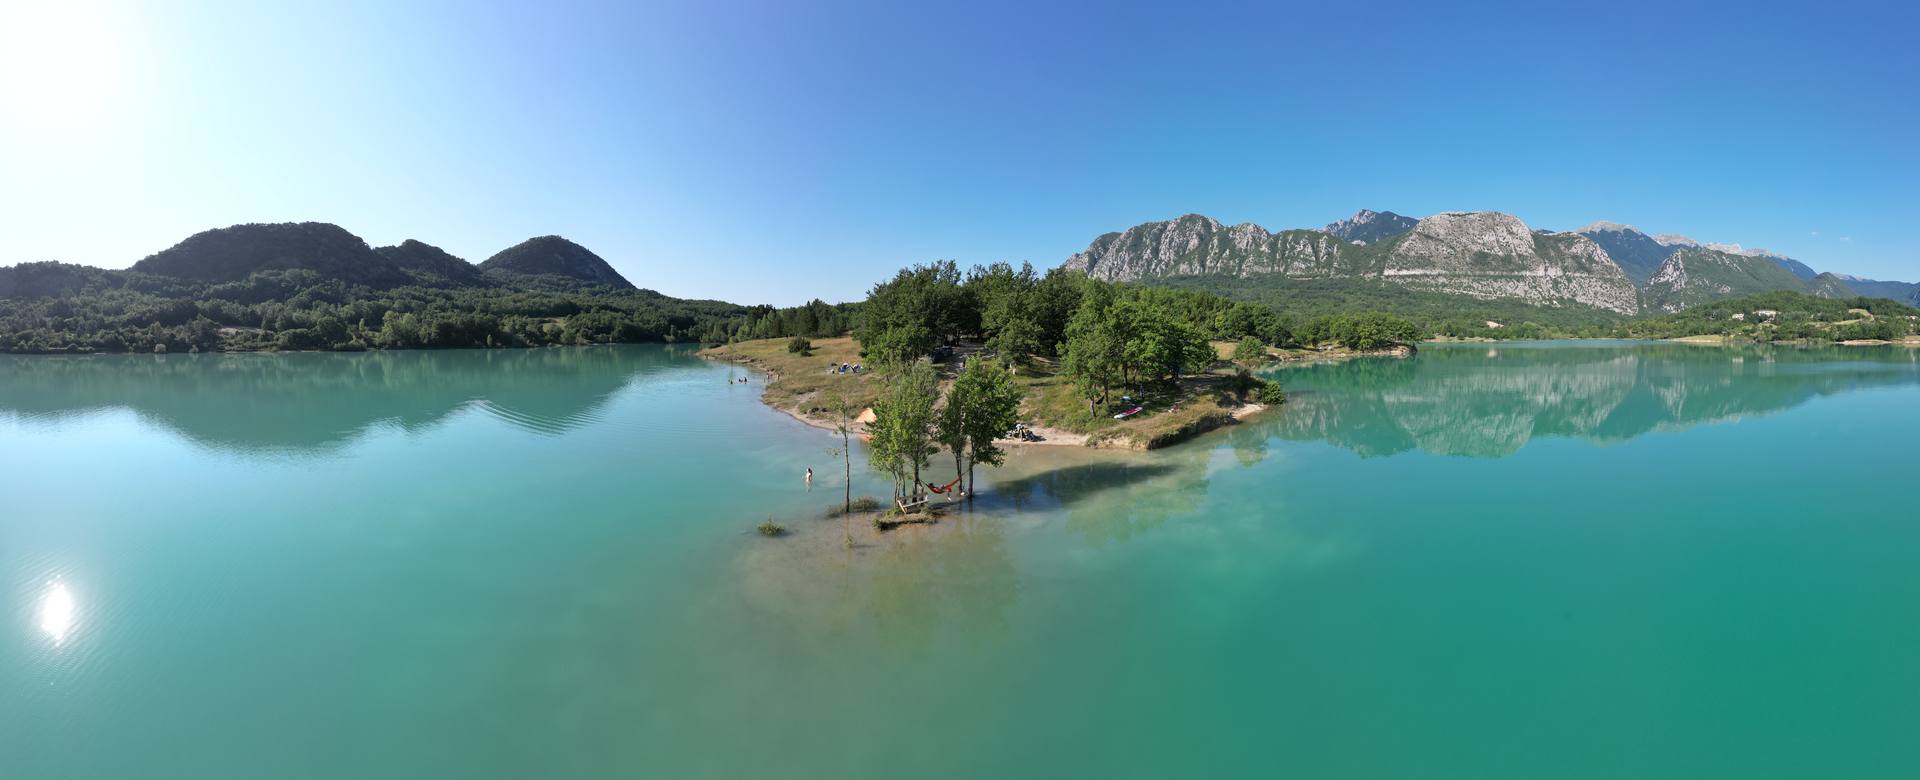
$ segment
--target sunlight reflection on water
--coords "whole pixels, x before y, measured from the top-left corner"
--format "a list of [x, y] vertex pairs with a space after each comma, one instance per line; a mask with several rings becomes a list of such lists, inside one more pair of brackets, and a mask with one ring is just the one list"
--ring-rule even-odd
[[75, 622], [76, 605], [72, 594], [62, 582], [49, 582], [49, 588], [41, 599], [39, 610], [39, 626], [53, 641], [56, 645], [63, 644], [71, 632]]

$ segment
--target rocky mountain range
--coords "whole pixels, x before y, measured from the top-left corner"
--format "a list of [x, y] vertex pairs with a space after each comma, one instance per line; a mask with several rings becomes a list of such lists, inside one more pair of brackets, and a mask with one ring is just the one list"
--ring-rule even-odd
[[1356, 279], [1478, 299], [1510, 299], [1543, 306], [1581, 304], [1626, 315], [1675, 311], [1710, 300], [1772, 290], [1790, 290], [1832, 297], [1870, 295], [1911, 301], [1920, 295], [1920, 285], [1818, 273], [1799, 261], [1762, 250], [1749, 250], [1734, 244], [1703, 244], [1681, 236], [1650, 236], [1630, 226], [1600, 221], [1569, 233], [1532, 229], [1515, 216], [1499, 212], [1445, 212], [1418, 220], [1389, 212], [1362, 211], [1319, 230], [1297, 229], [1272, 232], [1252, 223], [1229, 226], [1196, 213], [1100, 236], [1065, 265], [1099, 279], [1137, 281], [1182, 277], [1229, 276], [1269, 285], [1285, 285], [1287, 280]]
[[[1816, 291], [1811, 281], [1801, 279], [1785, 267], [1770, 260], [1697, 247], [1683, 247], [1671, 254], [1648, 281], [1644, 294], [1643, 304], [1648, 311], [1672, 313], [1693, 305], [1723, 298], [1777, 290]], [[1848, 293], [1842, 288], [1820, 285], [1832, 297], [1843, 297]]]
[[1327, 225], [1322, 231], [1341, 239], [1362, 244], [1388, 239], [1412, 229], [1419, 220], [1390, 212], [1379, 212], [1363, 209], [1351, 217]]
[[1834, 275], [1849, 288], [1862, 295], [1886, 298], [1904, 302], [1920, 299], [1920, 283], [1878, 280], [1844, 274]]
[[1637, 295], [1631, 280], [1597, 243], [1579, 234], [1535, 232], [1514, 216], [1496, 212], [1448, 212], [1421, 219], [1410, 231], [1377, 244], [1387, 250], [1381, 278], [1410, 288], [1486, 299], [1511, 298], [1546, 304], [1573, 302], [1626, 314], [1638, 313]]

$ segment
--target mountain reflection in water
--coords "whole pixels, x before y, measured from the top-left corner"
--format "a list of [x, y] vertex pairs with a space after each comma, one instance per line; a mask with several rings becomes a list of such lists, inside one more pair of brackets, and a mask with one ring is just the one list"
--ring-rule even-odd
[[669, 369], [686, 348], [571, 348], [344, 353], [66, 356], [54, 357], [0, 356], [0, 417], [47, 425], [110, 409], [127, 409], [200, 445], [237, 453], [315, 454], [338, 450], [375, 425], [392, 424], [411, 432], [433, 427], [461, 409], [471, 407], [532, 433], [558, 434], [594, 423], [607, 400], [639, 375]]
[[1416, 449], [1435, 454], [1487, 457], [1511, 456], [1537, 437], [1575, 437], [1601, 443], [1621, 442], [1654, 431], [1673, 430], [1781, 411], [1817, 397], [1870, 388], [1920, 383], [1920, 351], [1899, 347], [1712, 346], [1629, 342], [1555, 342], [1551, 343], [1432, 345], [1411, 359], [1373, 358], [1277, 369], [1268, 373], [1285, 385], [1289, 400], [1280, 414], [1269, 414], [1235, 438], [1247, 438], [1256, 431], [1290, 440], [1324, 440], [1366, 456], [1389, 455]]

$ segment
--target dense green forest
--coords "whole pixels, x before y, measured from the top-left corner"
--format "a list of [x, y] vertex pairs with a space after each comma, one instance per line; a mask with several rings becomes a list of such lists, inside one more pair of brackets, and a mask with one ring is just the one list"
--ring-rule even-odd
[[[1909, 317], [1920, 313], [1911, 306], [1883, 298], [1818, 296], [1803, 292], [1783, 290], [1707, 302], [1670, 315], [1632, 318], [1601, 309], [1577, 305], [1537, 306], [1513, 300], [1476, 300], [1453, 295], [1419, 292], [1368, 280], [1285, 280], [1283, 284], [1213, 277], [1184, 277], [1160, 281], [1171, 288], [1202, 291], [1269, 306], [1307, 323], [1326, 317], [1343, 318], [1354, 312], [1385, 311], [1412, 322], [1420, 338], [1442, 337], [1512, 339], [1573, 338], [1671, 338], [1698, 335], [1732, 335], [1765, 340], [1809, 340], [1900, 339], [1913, 331]], [[1303, 332], [1300, 341], [1310, 343], [1324, 339], [1318, 332]]]
[[845, 331], [852, 307], [819, 302], [783, 309], [671, 298], [648, 290], [618, 290], [538, 277], [500, 277], [494, 285], [453, 287], [418, 284], [379, 289], [330, 279], [308, 269], [258, 271], [238, 281], [210, 283], [131, 271], [112, 271], [53, 263], [38, 263], [0, 269], [0, 351], [24, 353], [156, 352], [482, 347], [623, 342], [724, 342], [732, 339], [835, 334]]
[[1078, 329], [1110, 327], [1172, 351], [1196, 342], [1254, 340], [1274, 346], [1340, 345], [1371, 350], [1414, 340], [1420, 335], [1416, 326], [1404, 318], [1375, 311], [1327, 313], [1304, 319], [1259, 303], [1233, 300], [1207, 291], [1094, 280], [1077, 271], [1057, 267], [1042, 276], [1028, 264], [1017, 268], [1005, 263], [976, 267], [964, 274], [951, 260], [908, 268], [873, 288], [854, 322], [854, 333], [870, 356], [897, 359], [927, 354], [939, 346], [976, 338], [991, 351], [1016, 361], [1032, 356], [1068, 358]]
[[1170, 287], [1209, 292], [1229, 298], [1263, 304], [1305, 320], [1373, 311], [1388, 312], [1411, 321], [1423, 337], [1530, 339], [1554, 337], [1603, 337], [1617, 335], [1627, 317], [1607, 310], [1575, 304], [1547, 307], [1511, 300], [1479, 300], [1457, 295], [1417, 291], [1369, 279], [1280, 280], [1244, 279], [1212, 276], [1208, 277], [1176, 277], [1156, 282]]
[[1916, 332], [1920, 309], [1883, 298], [1825, 298], [1798, 292], [1778, 291], [1710, 302], [1674, 314], [1633, 321], [1622, 327], [1624, 334], [1636, 338], [1670, 338], [1700, 335], [1724, 335], [1763, 341], [1788, 340], [1898, 340]]

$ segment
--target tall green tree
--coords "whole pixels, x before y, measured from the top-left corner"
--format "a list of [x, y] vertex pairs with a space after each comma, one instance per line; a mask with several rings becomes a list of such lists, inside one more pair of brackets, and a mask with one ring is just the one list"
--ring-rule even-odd
[[998, 465], [1004, 461], [1005, 452], [997, 443], [1017, 422], [1022, 394], [1007, 367], [988, 361], [972, 361], [956, 380], [948, 403], [957, 400], [964, 409], [962, 421], [966, 451], [966, 490], [969, 502], [976, 493], [975, 466], [979, 464]]
[[1250, 335], [1241, 339], [1236, 345], [1231, 356], [1233, 361], [1245, 365], [1253, 365], [1262, 361], [1267, 357], [1266, 346], [1257, 338]]
[[876, 421], [868, 426], [873, 439], [869, 458], [873, 466], [893, 477], [896, 498], [918, 491], [921, 469], [927, 466], [936, 443], [934, 439], [935, 405], [939, 397], [938, 378], [931, 364], [922, 359], [900, 363], [882, 364], [879, 371], [884, 390], [874, 406]]
[[1107, 402], [1113, 388], [1124, 380], [1125, 351], [1127, 344], [1126, 334], [1114, 315], [1111, 290], [1105, 285], [1093, 284], [1085, 289], [1066, 327], [1062, 366], [1073, 379], [1082, 397], [1088, 400], [1090, 413], [1097, 413], [1097, 405]]
[[905, 363], [927, 355], [936, 347], [956, 338], [971, 316], [967, 296], [961, 287], [959, 269], [951, 260], [904, 268], [892, 279], [875, 286], [860, 307], [854, 334], [870, 361], [878, 363]]
[[1080, 272], [1056, 267], [1050, 271], [1036, 284], [1029, 308], [1036, 326], [1039, 349], [1042, 354], [1057, 357], [1064, 354], [1068, 325], [1075, 311], [1079, 308], [1084, 290], [1091, 285], [1097, 284]]
[[[965, 475], [964, 458], [966, 454], [968, 441], [967, 419], [968, 411], [963, 393], [957, 381], [948, 392], [944, 402], [935, 414], [934, 439], [953, 456], [956, 481]], [[976, 359], [973, 363], [982, 363], [986, 361]]]
[[1039, 281], [1031, 265], [1023, 264], [1018, 270], [1003, 262], [984, 267], [976, 267], [969, 278], [967, 286], [972, 293], [972, 302], [980, 308], [980, 333], [988, 349], [994, 352], [1005, 365], [1017, 364], [1042, 351], [1042, 329], [1037, 319], [1036, 298]]

